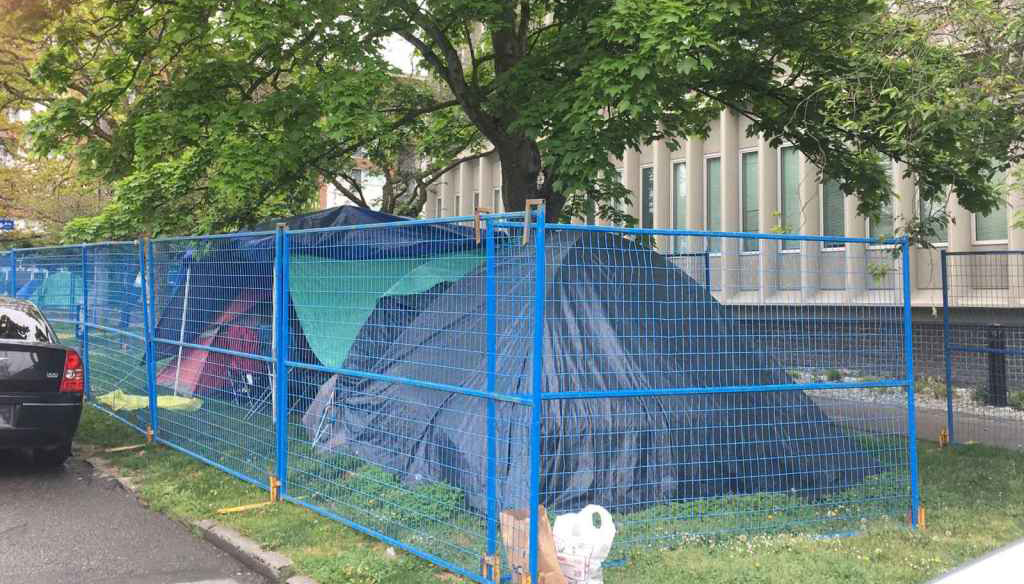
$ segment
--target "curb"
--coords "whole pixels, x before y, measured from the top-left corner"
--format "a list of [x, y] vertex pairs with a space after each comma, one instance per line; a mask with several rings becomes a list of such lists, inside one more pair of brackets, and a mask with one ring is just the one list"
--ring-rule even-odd
[[223, 551], [234, 557], [249, 568], [273, 582], [291, 584], [308, 584], [309, 581], [296, 580], [295, 571], [291, 559], [279, 553], [263, 549], [254, 541], [242, 535], [233, 529], [219, 524], [213, 520], [200, 520], [191, 524], [201, 531], [205, 539]]
[[[186, 524], [202, 532], [203, 538], [219, 549], [235, 558], [255, 572], [272, 582], [280, 584], [318, 584], [314, 579], [302, 575], [296, 575], [293, 563], [291, 559], [279, 553], [265, 550], [254, 541], [242, 535], [233, 529], [219, 524], [213, 520], [207, 519]], [[93, 468], [100, 476], [114, 480], [123, 489], [137, 496], [138, 486], [134, 481], [122, 475], [117, 468], [106, 459], [96, 456], [86, 456], [82, 459]]]
[[88, 464], [103, 477], [112, 479], [118, 483], [120, 487], [129, 492], [136, 495], [138, 488], [133, 480], [123, 476], [110, 462], [105, 459], [95, 456], [84, 457], [84, 461]]

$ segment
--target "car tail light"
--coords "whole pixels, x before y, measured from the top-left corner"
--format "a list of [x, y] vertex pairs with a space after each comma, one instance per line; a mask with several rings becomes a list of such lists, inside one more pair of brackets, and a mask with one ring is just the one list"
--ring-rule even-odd
[[66, 351], [66, 356], [64, 368], [64, 375], [61, 381], [59, 391], [80, 393], [84, 391], [84, 368], [82, 359], [76, 351], [70, 349]]

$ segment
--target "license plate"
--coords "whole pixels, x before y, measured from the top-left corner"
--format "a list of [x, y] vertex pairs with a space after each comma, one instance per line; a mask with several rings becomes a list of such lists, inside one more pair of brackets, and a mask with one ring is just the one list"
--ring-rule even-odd
[[14, 406], [8, 405], [0, 405], [0, 428], [5, 427], [12, 427], [14, 424]]

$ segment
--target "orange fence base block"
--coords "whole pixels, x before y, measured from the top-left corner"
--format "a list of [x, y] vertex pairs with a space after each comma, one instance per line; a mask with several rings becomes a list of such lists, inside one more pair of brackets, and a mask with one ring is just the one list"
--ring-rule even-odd
[[273, 503], [280, 501], [280, 482], [275, 476], [271, 475], [269, 479], [268, 483], [270, 487], [270, 502]]
[[[925, 529], [926, 525], [926, 517], [925, 508], [922, 504], [918, 509], [917, 522], [917, 529]], [[912, 511], [908, 511], [907, 516], [907, 520], [908, 524], [912, 525]]]

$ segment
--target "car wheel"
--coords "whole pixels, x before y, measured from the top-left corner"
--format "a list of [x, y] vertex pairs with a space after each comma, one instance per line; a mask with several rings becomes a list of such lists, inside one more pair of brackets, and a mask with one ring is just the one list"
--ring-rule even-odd
[[48, 449], [34, 449], [33, 456], [36, 464], [43, 466], [61, 466], [71, 455], [71, 445], [70, 442]]

